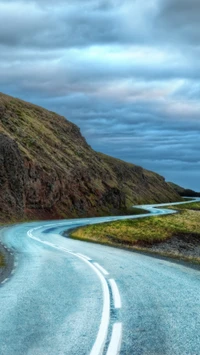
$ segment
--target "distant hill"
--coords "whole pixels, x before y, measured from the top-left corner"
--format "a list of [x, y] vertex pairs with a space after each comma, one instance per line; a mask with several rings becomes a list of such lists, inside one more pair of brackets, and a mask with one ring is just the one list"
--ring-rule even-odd
[[21, 218], [37, 219], [64, 218], [80, 216], [91, 216], [126, 213], [132, 204], [177, 201], [180, 197], [173, 187], [166, 183], [164, 178], [155, 173], [146, 170], [141, 167], [118, 160], [96, 152], [88, 145], [77, 126], [55, 113], [0, 93], [0, 220], [23, 219]]
[[167, 183], [181, 196], [190, 197], [200, 197], [200, 192], [196, 192], [196, 191], [190, 189], [186, 189], [178, 185], [171, 182]]

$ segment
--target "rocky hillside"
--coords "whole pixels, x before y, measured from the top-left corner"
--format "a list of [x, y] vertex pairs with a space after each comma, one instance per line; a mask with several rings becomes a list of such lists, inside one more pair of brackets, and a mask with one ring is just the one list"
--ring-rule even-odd
[[77, 126], [58, 115], [36, 106], [0, 93], [0, 221], [28, 218], [33, 219], [65, 218], [79, 216], [89, 216], [122, 213], [126, 213], [128, 208], [134, 203], [176, 201], [180, 198], [173, 188], [165, 182], [164, 178], [154, 173], [137, 166], [112, 158], [96, 152], [88, 145]]

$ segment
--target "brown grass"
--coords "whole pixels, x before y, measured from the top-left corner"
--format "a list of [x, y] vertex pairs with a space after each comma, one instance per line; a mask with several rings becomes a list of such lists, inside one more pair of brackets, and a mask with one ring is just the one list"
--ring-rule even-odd
[[5, 265], [4, 255], [1, 253], [0, 254], [0, 268], [4, 267]]

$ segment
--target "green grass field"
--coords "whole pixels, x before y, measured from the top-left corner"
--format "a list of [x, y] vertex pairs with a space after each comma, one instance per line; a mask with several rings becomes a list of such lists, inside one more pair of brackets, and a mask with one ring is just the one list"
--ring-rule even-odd
[[125, 220], [93, 225], [91, 225], [73, 230], [70, 236], [73, 238], [111, 245], [134, 247], [134, 246], [151, 245], [158, 242], [164, 241], [174, 236], [189, 235], [194, 234], [199, 234], [200, 239], [200, 212], [193, 210], [193, 208], [200, 209], [200, 203], [193, 203], [191, 204], [184, 204], [174, 208], [181, 210], [180, 213], [164, 216], [155, 216], [134, 220]]

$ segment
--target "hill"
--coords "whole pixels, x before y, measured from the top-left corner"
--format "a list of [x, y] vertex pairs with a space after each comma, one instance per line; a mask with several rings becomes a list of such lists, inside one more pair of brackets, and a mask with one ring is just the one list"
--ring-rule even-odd
[[118, 160], [96, 152], [88, 145], [77, 126], [55, 113], [34, 105], [0, 93], [0, 220], [24, 219], [22, 218], [37, 219], [66, 218], [80, 216], [93, 216], [111, 214], [126, 213], [131, 205], [141, 203], [167, 202], [180, 200], [180, 196], [170, 185], [165, 182], [164, 178], [155, 173], [146, 170], [141, 167]]
[[168, 183], [180, 196], [189, 197], [200, 197], [200, 192], [197, 192], [193, 190], [184, 188], [178, 185], [171, 182], [168, 182]]

